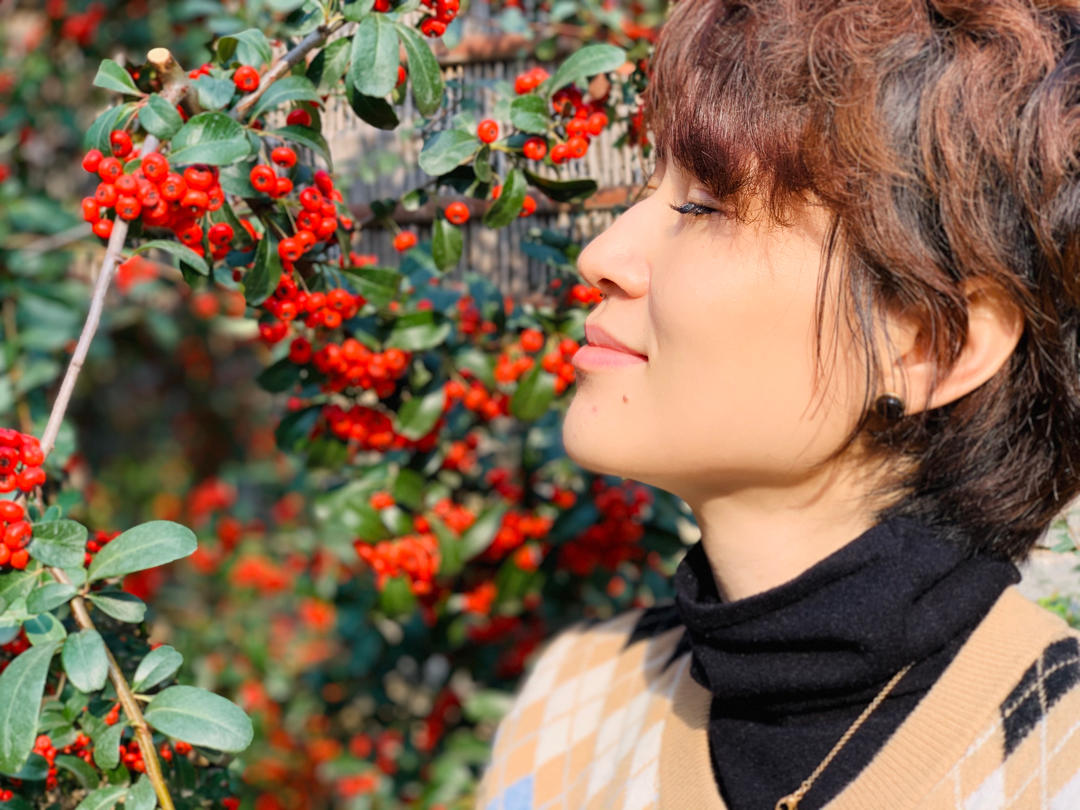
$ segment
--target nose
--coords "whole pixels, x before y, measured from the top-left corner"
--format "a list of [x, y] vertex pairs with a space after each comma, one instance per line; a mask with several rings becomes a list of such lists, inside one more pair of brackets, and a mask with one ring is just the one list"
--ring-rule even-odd
[[587, 283], [600, 289], [605, 297], [640, 297], [648, 291], [651, 263], [658, 226], [650, 224], [648, 199], [639, 202], [617, 217], [615, 221], [589, 242], [579, 255], [577, 261], [578, 271]]

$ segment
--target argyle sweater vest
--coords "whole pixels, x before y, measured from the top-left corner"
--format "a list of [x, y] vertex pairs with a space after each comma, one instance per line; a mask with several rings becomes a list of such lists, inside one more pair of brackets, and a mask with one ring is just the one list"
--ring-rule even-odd
[[[478, 789], [475, 810], [727, 810], [712, 771], [707, 733], [711, 694], [689, 676], [690, 651], [676, 654], [676, 646], [685, 629], [680, 625], [627, 643], [644, 610], [638, 608], [592, 626], [580, 622], [545, 644], [508, 713], [497, 727], [491, 756]], [[1056, 615], [1027, 600], [1014, 585], [1005, 590], [932, 687], [861, 773], [827, 804], [825, 810], [1080, 810], [1080, 635]]]

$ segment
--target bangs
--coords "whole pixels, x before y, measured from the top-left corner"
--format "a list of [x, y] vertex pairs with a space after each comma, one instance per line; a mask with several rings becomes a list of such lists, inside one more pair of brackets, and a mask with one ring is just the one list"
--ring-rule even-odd
[[785, 222], [791, 205], [812, 187], [802, 148], [808, 116], [802, 104], [781, 92], [789, 78], [769, 74], [769, 65], [778, 63], [775, 54], [765, 59], [766, 37], [752, 8], [731, 0], [680, 0], [663, 26], [650, 65], [650, 81], [643, 96], [645, 125], [651, 130], [657, 158], [674, 162], [705, 185], [716, 199], [730, 205], [741, 219], [745, 217], [751, 197], [758, 197], [775, 221]]

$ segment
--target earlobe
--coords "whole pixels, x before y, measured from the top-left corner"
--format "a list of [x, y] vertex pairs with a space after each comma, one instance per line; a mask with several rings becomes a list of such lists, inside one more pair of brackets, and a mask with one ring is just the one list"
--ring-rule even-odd
[[997, 285], [985, 279], [975, 279], [964, 282], [968, 313], [967, 333], [959, 356], [950, 369], [942, 370], [932, 393], [930, 392], [937, 366], [931, 347], [917, 338], [896, 364], [900, 368], [893, 371], [903, 377], [908, 413], [936, 408], [957, 400], [987, 382], [1005, 365], [1017, 346], [1024, 328], [1023, 312], [1015, 301]]

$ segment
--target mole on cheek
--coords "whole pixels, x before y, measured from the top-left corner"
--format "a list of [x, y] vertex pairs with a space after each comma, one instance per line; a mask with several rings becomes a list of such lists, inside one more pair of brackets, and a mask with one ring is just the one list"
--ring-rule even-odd
[[626, 403], [628, 402], [628, 399], [626, 395], [624, 394], [622, 397], [623, 402]]

